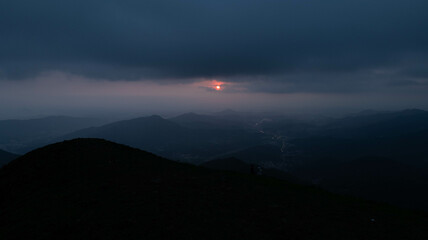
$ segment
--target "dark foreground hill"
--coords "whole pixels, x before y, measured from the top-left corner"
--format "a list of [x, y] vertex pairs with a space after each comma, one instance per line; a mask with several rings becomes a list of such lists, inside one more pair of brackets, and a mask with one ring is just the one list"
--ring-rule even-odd
[[409, 208], [420, 209], [428, 211], [428, 192], [422, 189], [428, 189], [428, 177], [426, 168], [419, 168], [386, 158], [378, 157], [366, 157], [357, 159], [347, 162], [341, 162], [332, 164], [327, 158], [326, 164], [313, 165], [311, 169], [306, 169], [307, 173], [296, 171], [296, 174], [302, 177], [308, 177], [307, 180], [316, 179], [318, 184], [323, 188], [328, 189], [329, 191], [361, 197], [367, 199], [385, 202], [395, 205]]
[[278, 180], [256, 176], [211, 170], [170, 161], [140, 150], [98, 139], [77, 139], [47, 146], [31, 152], [11, 162], [0, 170], [0, 239], [211, 239], [428, 239], [428, 217], [425, 213], [411, 212], [388, 206], [336, 195], [314, 188], [300, 186]]
[[0, 151], [0, 167], [5, 164], [11, 161], [19, 156], [19, 155], [14, 154], [1, 150]]
[[298, 183], [303, 182], [284, 172], [277, 169], [269, 168], [263, 168], [262, 166], [255, 164], [249, 164], [238, 159], [233, 157], [229, 158], [217, 159], [202, 163], [201, 166], [212, 169], [230, 171], [234, 172], [238, 172], [246, 174], [250, 174], [261, 175], [283, 180], [291, 182]]

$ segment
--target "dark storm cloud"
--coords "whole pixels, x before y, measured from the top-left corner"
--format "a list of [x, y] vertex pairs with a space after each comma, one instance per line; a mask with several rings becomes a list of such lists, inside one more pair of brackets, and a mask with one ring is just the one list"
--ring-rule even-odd
[[[62, 71], [94, 78], [123, 79], [158, 78], [174, 79], [247, 76], [273, 76], [293, 74], [347, 74], [374, 69], [403, 67], [401, 71], [405, 76], [415, 74], [426, 76], [426, 64], [412, 65], [406, 63], [428, 58], [428, 0], [401, 1], [395, 0], [358, 0], [353, 1], [339, 0], [322, 1], [316, 0], [286, 0], [282, 1], [264, 0], [219, 0], [215, 1], [189, 0], [178, 1], [168, 0], [139, 1], [135, 0], [80, 0], [68, 1], [46, 0], [41, 1], [25, 0], [2, 0], [0, 6], [0, 78], [15, 79], [32, 77], [43, 71]], [[311, 83], [309, 89], [325, 89], [333, 80], [323, 83]], [[270, 81], [287, 82], [288, 77], [272, 77]], [[318, 82], [315, 78], [304, 78], [301, 86], [295, 87], [295, 92], [311, 79]], [[294, 86], [301, 80], [291, 80], [290, 84]], [[271, 91], [281, 91], [277, 87]], [[348, 81], [359, 81], [353, 78]], [[259, 91], [265, 87], [259, 86]]]

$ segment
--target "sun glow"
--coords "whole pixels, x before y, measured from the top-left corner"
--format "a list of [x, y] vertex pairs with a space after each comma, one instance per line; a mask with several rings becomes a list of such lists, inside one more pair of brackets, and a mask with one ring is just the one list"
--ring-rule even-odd
[[203, 89], [205, 89], [209, 91], [220, 92], [224, 91], [229, 85], [229, 83], [221, 81], [215, 80], [209, 80], [205, 81], [202, 81], [195, 83], [195, 86], [197, 86]]

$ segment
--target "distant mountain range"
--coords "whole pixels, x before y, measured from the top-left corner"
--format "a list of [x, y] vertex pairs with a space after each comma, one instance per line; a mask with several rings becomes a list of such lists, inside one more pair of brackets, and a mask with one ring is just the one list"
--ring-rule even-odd
[[99, 125], [105, 123], [105, 121], [94, 119], [69, 117], [63, 116], [52, 116], [44, 118], [24, 120], [0, 120], [0, 148], [8, 151], [24, 153], [30, 149], [33, 145], [43, 146], [48, 140], [80, 129]]
[[382, 112], [370, 111], [363, 114], [356, 114], [342, 118], [333, 118], [317, 122], [311, 121], [304, 121], [290, 118], [278, 119], [274, 121], [264, 121], [259, 127], [264, 131], [296, 138], [300, 138], [313, 137], [317, 136], [342, 138], [369, 137], [376, 135], [380, 137], [396, 136], [424, 130], [428, 130], [428, 112], [423, 110], [413, 109], [394, 112]]
[[[428, 198], [418, 189], [425, 188], [428, 180], [422, 177], [414, 178], [414, 176], [426, 175], [428, 171], [428, 111], [413, 109], [395, 112], [385, 112], [367, 111], [342, 118], [314, 120], [302, 120], [272, 115], [255, 114], [226, 111], [211, 115], [205, 115], [190, 113], [167, 119], [157, 116], [143, 117], [97, 126], [95, 122], [79, 119], [60, 117], [23, 121], [0, 121], [0, 133], [0, 139], [5, 139], [0, 148], [10, 152], [23, 153], [54, 142], [77, 138], [101, 138], [142, 149], [170, 159], [200, 165], [214, 160], [225, 159], [239, 159], [241, 170], [255, 164], [265, 169], [276, 169], [302, 181], [312, 183], [335, 192], [350, 194], [376, 200], [428, 210]], [[365, 179], [369, 175], [373, 181], [372, 185]], [[400, 192], [404, 192], [412, 198], [403, 197]], [[227, 164], [222, 161], [221, 167], [227, 169]], [[354, 173], [358, 169], [364, 169], [361, 174]], [[411, 169], [402, 173], [401, 169]], [[383, 162], [378, 159], [388, 159]], [[13, 130], [17, 133], [14, 138]]]
[[43, 147], [22, 156], [0, 169], [0, 235], [2, 240], [15, 239], [177, 239], [398, 239], [428, 240], [428, 215], [422, 212], [408, 211], [385, 205], [332, 194], [316, 188], [298, 185], [261, 176], [212, 170], [171, 161], [137, 149], [98, 139], [76, 139]]
[[[367, 112], [343, 118], [319, 122], [308, 122], [289, 119], [278, 119], [271, 121], [263, 121], [257, 126], [258, 130], [271, 137], [271, 141], [264, 141], [264, 145], [269, 144], [277, 147], [283, 152], [282, 157], [271, 158], [270, 162], [276, 162], [276, 167], [287, 166], [291, 164], [280, 164], [280, 162], [289, 161], [299, 165], [309, 165], [324, 159], [336, 159], [344, 161], [350, 161], [358, 157], [375, 156], [390, 158], [408, 164], [420, 166], [428, 166], [428, 115], [427, 111], [412, 109], [396, 112]], [[245, 160], [251, 158], [261, 158], [268, 151], [258, 151], [253, 155], [243, 156], [244, 152], [238, 153], [240, 159]]]
[[154, 116], [138, 118], [130, 120], [121, 121], [98, 127], [89, 128], [80, 130], [62, 137], [56, 140], [71, 139], [81, 137], [101, 138], [117, 142], [149, 151], [177, 160], [195, 163], [199, 163], [212, 156], [258, 144], [261, 136], [258, 132], [241, 129], [226, 128], [216, 129], [209, 128], [205, 129], [187, 127], [173, 121], [154, 115]]
[[384, 113], [354, 117], [337, 120], [323, 127], [313, 136], [293, 139], [290, 143], [296, 147], [295, 151], [303, 153], [302, 155], [311, 156], [312, 160], [329, 158], [346, 159], [351, 160], [358, 157], [375, 156], [390, 158], [407, 164], [428, 167], [428, 112], [420, 110], [406, 110], [400, 112]]

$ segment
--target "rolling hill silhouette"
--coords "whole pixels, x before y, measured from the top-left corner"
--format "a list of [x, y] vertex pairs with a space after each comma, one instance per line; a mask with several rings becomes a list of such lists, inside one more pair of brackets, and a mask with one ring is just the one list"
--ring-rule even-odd
[[0, 167], [18, 157], [20, 156], [18, 155], [1, 150], [0, 151]]
[[0, 169], [0, 239], [176, 239], [428, 239], [428, 217], [425, 213], [411, 212], [384, 205], [331, 194], [321, 190], [264, 177], [212, 170], [171, 161], [140, 150], [99, 139], [77, 139], [49, 145], [31, 152], [17, 159]]

